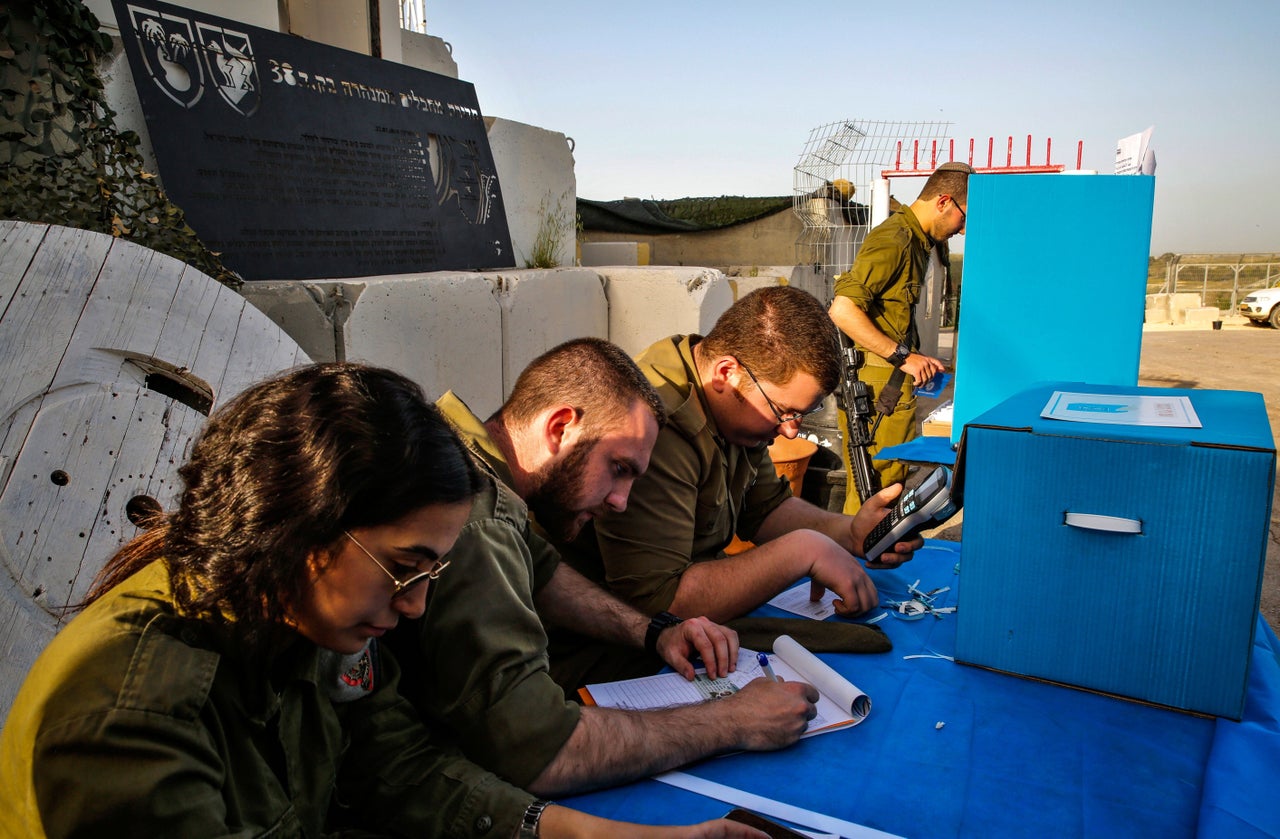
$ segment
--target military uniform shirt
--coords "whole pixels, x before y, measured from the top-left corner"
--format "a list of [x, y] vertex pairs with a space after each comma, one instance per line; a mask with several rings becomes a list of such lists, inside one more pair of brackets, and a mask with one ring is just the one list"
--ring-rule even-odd
[[446, 727], [469, 758], [520, 786], [527, 786], [551, 762], [577, 726], [581, 708], [568, 700], [548, 672], [547, 635], [532, 598], [554, 575], [560, 556], [535, 530], [524, 502], [507, 486], [511, 473], [483, 424], [452, 391], [436, 402], [484, 471], [486, 487], [477, 495], [469, 518], [448, 557], [452, 565], [432, 585], [426, 613], [421, 619], [403, 622], [387, 637], [405, 672], [402, 690], [428, 718]]
[[766, 446], [748, 448], [727, 443], [720, 437], [708, 409], [693, 356], [693, 347], [700, 336], [674, 336], [658, 341], [637, 357], [637, 364], [660, 394], [668, 413], [668, 421], [658, 435], [648, 471], [634, 483], [625, 512], [605, 515], [594, 523], [598, 552], [574, 551], [573, 557], [588, 577], [603, 579], [611, 590], [649, 615], [671, 606], [682, 574], [692, 563], [719, 558], [734, 535], [750, 541], [766, 518], [791, 495], [790, 483], [778, 477]]
[[11, 709], [0, 742], [0, 804], [7, 835], [27, 837], [112, 836], [321, 836], [335, 814], [366, 832], [394, 836], [512, 836], [532, 798], [456, 754], [433, 745], [417, 714], [397, 691], [395, 661], [371, 648], [371, 662], [343, 701], [335, 701], [335, 656], [297, 635], [264, 663], [252, 667], [235, 650], [225, 629], [177, 614], [164, 562], [157, 560], [115, 587], [65, 626], [36, 662]]
[[[851, 270], [835, 278], [834, 294], [848, 298], [868, 315], [880, 331], [890, 338], [914, 350], [918, 349], [918, 340], [912, 326], [915, 307], [927, 272], [929, 255], [934, 245], [910, 207], [906, 206], [868, 233], [859, 250]], [[887, 366], [887, 361], [873, 352], [867, 352], [868, 362], [880, 366]]]

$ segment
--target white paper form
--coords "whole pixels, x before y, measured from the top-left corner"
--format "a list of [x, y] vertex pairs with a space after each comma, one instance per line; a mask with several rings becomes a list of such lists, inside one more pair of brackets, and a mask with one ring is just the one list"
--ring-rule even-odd
[[768, 604], [789, 612], [817, 620], [823, 620], [835, 614], [834, 601], [838, 598], [834, 591], [826, 590], [819, 601], [810, 601], [811, 583], [807, 580], [798, 585], [781, 593], [768, 601]]
[[587, 688], [598, 706], [628, 710], [653, 710], [701, 703], [715, 696], [730, 695], [742, 686], [734, 684], [732, 678], [723, 680], [709, 680], [704, 672], [699, 671], [693, 682], [666, 680], [645, 681], [641, 679], [591, 685]]
[[1187, 396], [1155, 396], [1054, 392], [1041, 412], [1043, 418], [1066, 421], [1137, 426], [1157, 426], [1198, 428], [1203, 426]]
[[[755, 651], [740, 648], [736, 670], [723, 679], [707, 679], [704, 669], [699, 669], [697, 678], [691, 683], [675, 672], [615, 682], [587, 685], [586, 691], [597, 706], [633, 710], [650, 710], [698, 703], [731, 695], [751, 681], [763, 675]], [[775, 653], [769, 656], [770, 663], [776, 674], [786, 681], [801, 681], [812, 684], [820, 691], [816, 717], [810, 721], [804, 737], [815, 735], [823, 731], [860, 723], [866, 716], [852, 714], [835, 702], [827, 691], [833, 691], [837, 700], [849, 689], [862, 693], [837, 675], [837, 679], [847, 686], [845, 690], [818, 683], [816, 679], [807, 678]]]
[[736, 670], [723, 679], [707, 678], [705, 668], [697, 668], [694, 682], [687, 681], [677, 673], [667, 673], [654, 676], [604, 683], [588, 685], [587, 689], [597, 706], [634, 710], [648, 710], [694, 704], [731, 695], [752, 680], [762, 675], [754, 652], [740, 647]]

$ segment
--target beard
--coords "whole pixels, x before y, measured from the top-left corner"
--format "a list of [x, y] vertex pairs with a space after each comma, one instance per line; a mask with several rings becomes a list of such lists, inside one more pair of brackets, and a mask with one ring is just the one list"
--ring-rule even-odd
[[583, 506], [580, 493], [587, 462], [598, 441], [594, 439], [584, 439], [574, 445], [559, 463], [544, 465], [534, 476], [534, 487], [529, 493], [525, 500], [532, 515], [553, 539], [569, 543], [576, 538], [583, 525], [577, 521], [579, 515], [592, 508]]

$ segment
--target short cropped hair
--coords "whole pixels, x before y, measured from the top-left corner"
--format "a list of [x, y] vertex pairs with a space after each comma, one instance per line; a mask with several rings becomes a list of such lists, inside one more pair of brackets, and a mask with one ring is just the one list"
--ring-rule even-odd
[[841, 368], [838, 336], [834, 324], [824, 307], [810, 293], [787, 286], [773, 286], [756, 290], [741, 298], [722, 315], [701, 343], [702, 351], [712, 357], [730, 355], [746, 366], [758, 377], [780, 385], [786, 385], [799, 370], [814, 376], [825, 394], [833, 391], [839, 383]]
[[968, 177], [974, 170], [966, 164], [957, 162], [950, 162], [939, 166], [927, 180], [922, 189], [918, 199], [931, 200], [942, 195], [948, 195], [957, 203], [967, 203]]
[[576, 409], [593, 437], [598, 437], [608, 425], [620, 422], [638, 401], [643, 403], [660, 428], [665, 424], [666, 414], [660, 396], [632, 359], [618, 346], [602, 339], [583, 337], [562, 343], [534, 359], [519, 376], [507, 400], [494, 416], [510, 428], [522, 428], [535, 420], [539, 413], [555, 404], [568, 403]]

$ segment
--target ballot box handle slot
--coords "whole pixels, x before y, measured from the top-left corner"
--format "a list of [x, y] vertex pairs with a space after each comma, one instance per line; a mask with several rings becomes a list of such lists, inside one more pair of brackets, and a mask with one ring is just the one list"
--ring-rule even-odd
[[1067, 511], [1064, 515], [1064, 523], [1068, 526], [1091, 530], [1124, 534], [1141, 535], [1143, 531], [1143, 525], [1141, 520], [1106, 515], [1073, 512]]

